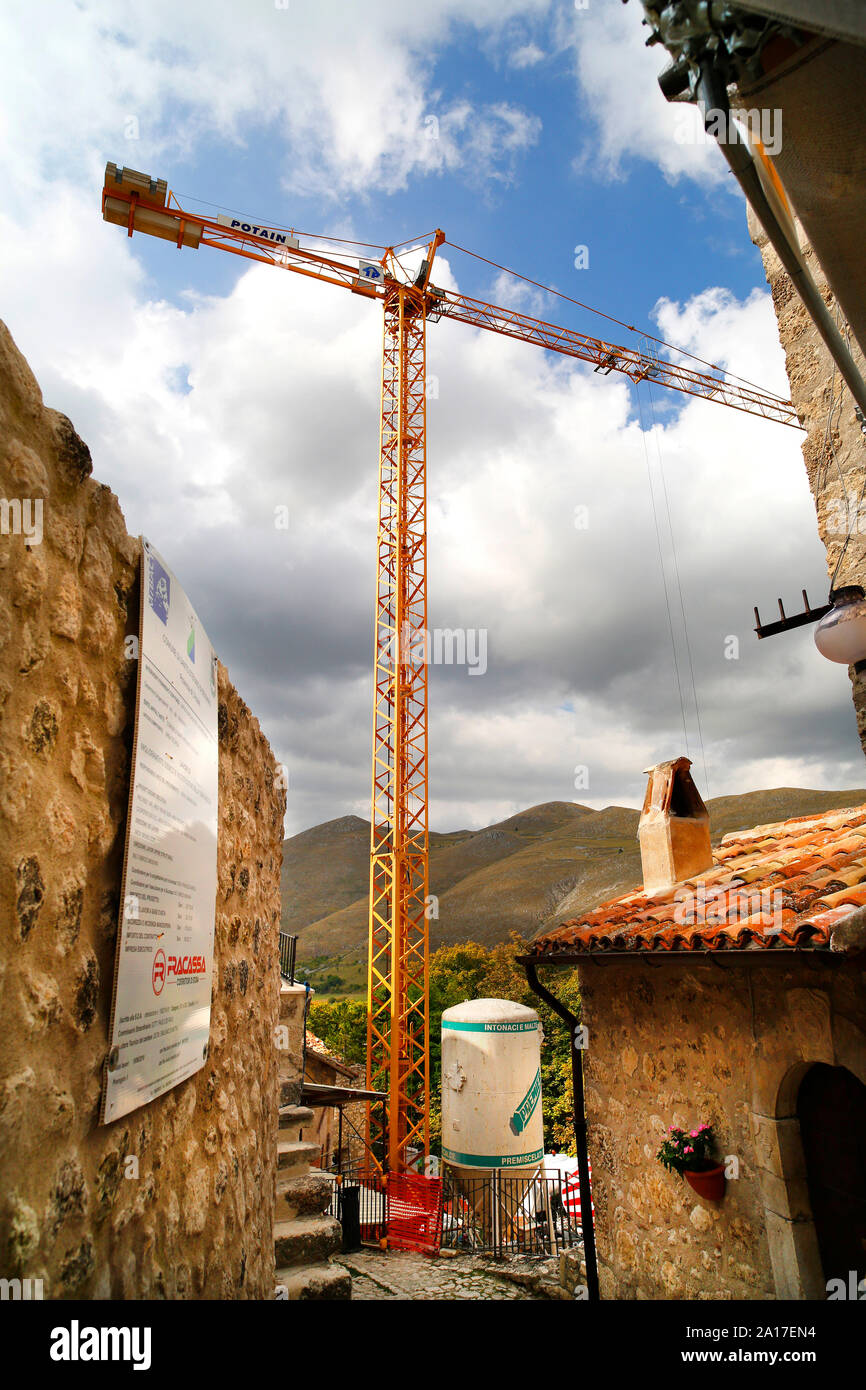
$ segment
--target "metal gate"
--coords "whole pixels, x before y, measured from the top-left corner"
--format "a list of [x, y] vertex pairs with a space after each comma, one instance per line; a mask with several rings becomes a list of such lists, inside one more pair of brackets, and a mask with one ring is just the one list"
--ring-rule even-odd
[[496, 1171], [477, 1177], [458, 1177], [447, 1167], [442, 1180], [443, 1225], [441, 1243], [442, 1247], [499, 1256], [512, 1255], [551, 1256], [581, 1244], [583, 1238], [580, 1220], [579, 1186], [575, 1188], [576, 1174], [558, 1173], [526, 1177]]

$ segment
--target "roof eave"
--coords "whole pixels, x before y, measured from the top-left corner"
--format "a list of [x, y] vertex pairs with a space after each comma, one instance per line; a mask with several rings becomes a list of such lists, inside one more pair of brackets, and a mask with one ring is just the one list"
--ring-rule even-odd
[[765, 958], [770, 956], [823, 955], [837, 959], [850, 958], [832, 950], [825, 942], [817, 945], [785, 946], [716, 947], [626, 950], [585, 950], [577, 952], [520, 956], [515, 958], [520, 965], [531, 964], [538, 966], [574, 966], [587, 961], [595, 962], [613, 959], [688, 959], [696, 957], [716, 958], [733, 956], [754, 958]]

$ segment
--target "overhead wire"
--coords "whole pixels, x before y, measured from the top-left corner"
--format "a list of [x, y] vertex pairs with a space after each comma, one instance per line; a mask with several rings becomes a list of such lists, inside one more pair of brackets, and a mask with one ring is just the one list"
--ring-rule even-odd
[[[267, 217], [258, 218], [248, 212], [181, 193], [174, 193], [175, 197], [225, 212], [231, 213], [248, 221], [253, 220], [272, 229], [287, 230], [281, 220]], [[316, 240], [380, 251], [384, 252], [388, 248], [383, 244], [371, 243], [355, 239], [342, 238], [325, 234], [308, 232], [292, 227], [293, 233], [297, 236], [303, 236]]]
[[[408, 277], [410, 273], [401, 257], [394, 248], [390, 248], [394, 259], [400, 266], [401, 269]], [[400, 244], [409, 249], [403, 251], [403, 257], [411, 253], [410, 252], [424, 249], [423, 246], [409, 242]]]
[[413, 238], [409, 238], [397, 243], [393, 244], [390, 249], [396, 251], [396, 249], [410, 246], [414, 246], [418, 248], [427, 247], [433, 239], [434, 233], [431, 232], [422, 236]]
[[[574, 298], [464, 247], [446, 238], [443, 243], [458, 251], [559, 299], [627, 330], [648, 342], [654, 343], [743, 385], [758, 391], [764, 390], [758, 384], [663, 339]], [[390, 246], [306, 231], [293, 227], [294, 234], [322, 242], [361, 248], [384, 253], [389, 250], [402, 266], [397, 250], [404, 247], [416, 245], [420, 247], [432, 239], [432, 232], [425, 237], [407, 239]], [[172, 190], [173, 196], [248, 219], [251, 214], [223, 205]], [[280, 219], [261, 218], [262, 224], [274, 228], [283, 227]]]
[[[443, 243], [458, 251], [559, 299], [601, 318], [685, 358], [755, 390], [764, 390], [758, 384], [663, 339], [574, 298], [464, 247], [446, 238]], [[432, 233], [423, 238], [410, 238], [390, 246], [306, 231], [293, 227], [294, 234], [318, 241], [384, 252], [391, 250], [398, 261], [397, 250], [415, 244], [422, 245], [432, 239]], [[248, 219], [251, 214], [220, 204], [172, 190], [173, 196]], [[282, 227], [281, 219], [261, 218], [262, 224], [273, 228]]]
[[711, 362], [621, 320], [572, 297], [550, 286], [543, 284], [483, 256], [446, 239], [445, 244], [486, 264], [549, 294], [604, 319], [693, 361], [710, 368], [714, 371], [721, 372], [732, 380], [759, 391], [764, 390], [755, 383], [728, 371]]
[[[320, 243], [359, 248], [369, 251], [377, 251], [383, 253], [390, 250], [401, 267], [406, 270], [397, 251], [403, 248], [421, 249], [429, 244], [433, 237], [432, 232], [420, 237], [408, 238], [391, 246], [354, 239], [337, 237], [329, 234], [315, 233], [292, 227], [293, 234]], [[264, 217], [259, 219], [249, 213], [224, 205], [181, 193], [175, 193], [171, 190], [175, 197], [181, 199], [249, 220], [260, 221], [262, 225], [274, 229], [278, 228], [288, 230], [279, 219]]]

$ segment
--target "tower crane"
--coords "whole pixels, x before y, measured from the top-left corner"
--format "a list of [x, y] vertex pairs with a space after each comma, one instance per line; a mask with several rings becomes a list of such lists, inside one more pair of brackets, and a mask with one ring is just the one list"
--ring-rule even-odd
[[388, 1092], [385, 1115], [368, 1106], [367, 1143], [378, 1165], [395, 1173], [407, 1170], [410, 1148], [429, 1153], [428, 830], [426, 500], [426, 322], [451, 319], [593, 364], [598, 373], [620, 372], [636, 384], [645, 380], [787, 425], [800, 426], [792, 403], [746, 382], [728, 379], [717, 367], [706, 371], [625, 347], [436, 286], [431, 279], [437, 250], [446, 240], [441, 229], [411, 247], [424, 253], [419, 272], [406, 272], [396, 246], [369, 260], [339, 249], [332, 238], [309, 237], [305, 246], [294, 231], [222, 213], [212, 218], [183, 209], [164, 181], [108, 162], [102, 195], [103, 220], [175, 243], [177, 249], [211, 247], [333, 285], [382, 303], [384, 314], [379, 463], [367, 1009], [367, 1088]]

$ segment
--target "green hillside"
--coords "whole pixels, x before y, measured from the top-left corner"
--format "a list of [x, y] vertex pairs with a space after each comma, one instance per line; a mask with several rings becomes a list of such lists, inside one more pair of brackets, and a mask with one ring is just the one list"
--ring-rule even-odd
[[[430, 893], [438, 897], [438, 916], [430, 922], [431, 949], [471, 940], [490, 947], [515, 932], [525, 938], [639, 886], [641, 875], [637, 838], [638, 810], [614, 805], [598, 811], [571, 802], [552, 802], [529, 808], [482, 830], [430, 834]], [[310, 829], [284, 842], [282, 925], [298, 937], [298, 962], [309, 971], [311, 982], [324, 992], [356, 994], [363, 989], [368, 925], [369, 822], [349, 815]], [[866, 790], [820, 791], [796, 788], [780, 788], [712, 799], [708, 803], [713, 842], [732, 831], [866, 801]]]

